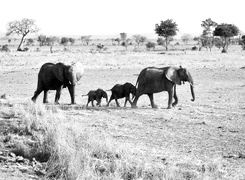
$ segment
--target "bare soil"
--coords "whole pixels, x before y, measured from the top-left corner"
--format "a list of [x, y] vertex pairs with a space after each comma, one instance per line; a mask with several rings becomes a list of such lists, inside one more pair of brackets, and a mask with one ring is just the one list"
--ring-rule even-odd
[[[138, 75], [142, 68], [140, 67], [131, 67], [121, 68], [115, 67], [98, 69], [100, 68], [85, 68], [85, 74], [77, 88], [77, 96], [76, 94], [77, 105], [69, 106], [70, 98], [67, 89], [64, 89], [61, 96], [60, 107], [64, 110], [67, 117], [71, 122], [75, 121], [81, 123], [84, 128], [92, 132], [104, 134], [114, 139], [119, 143], [124, 144], [133, 149], [136, 148], [139, 150], [152, 161], [171, 163], [183, 168], [196, 168], [197, 164], [204, 162], [208, 164], [220, 165], [219, 169], [223, 169], [229, 179], [240, 179], [245, 178], [245, 80], [245, 69], [237, 67], [198, 67], [194, 66], [190, 71], [195, 82], [196, 101], [192, 103], [189, 83], [177, 87], [177, 94], [179, 98], [179, 103], [176, 108], [170, 110], [166, 109], [168, 96], [166, 92], [159, 93], [154, 95], [155, 101], [158, 106], [157, 110], [150, 107], [150, 102], [147, 96], [140, 97], [137, 109], [131, 109], [128, 103], [127, 108], [116, 108], [114, 101], [110, 107], [92, 108], [84, 108], [88, 98], [81, 96], [90, 90], [101, 88], [105, 90], [111, 89], [115, 84], [129, 82], [135, 84]], [[30, 100], [36, 88], [38, 68], [29, 67], [5, 71], [0, 71], [0, 94], [6, 94], [16, 102], [25, 102]], [[18, 179], [23, 172], [15, 170], [14, 166], [9, 170], [0, 164], [0, 179]], [[54, 92], [50, 92], [49, 97], [50, 104], [53, 104], [54, 98]], [[38, 98], [38, 103], [42, 103], [43, 93]], [[124, 99], [119, 102], [123, 107]], [[102, 105], [106, 104], [105, 100], [102, 100]], [[35, 177], [24, 177], [30, 179]], [[108, 94], [110, 97], [110, 90]]]

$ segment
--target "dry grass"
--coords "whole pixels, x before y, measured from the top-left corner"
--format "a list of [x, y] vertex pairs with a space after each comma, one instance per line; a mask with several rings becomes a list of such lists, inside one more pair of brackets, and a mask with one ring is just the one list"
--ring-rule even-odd
[[[90, 53], [90, 48], [84, 49], [74, 47], [68, 51], [58, 50], [51, 55], [47, 49], [41, 49], [41, 52], [34, 52], [35, 48], [29, 52], [20, 52], [0, 53], [0, 68], [4, 71], [0, 72], [0, 92], [8, 94], [8, 98], [0, 101], [0, 120], [1, 140], [0, 147], [8, 147], [14, 152], [30, 159], [34, 157], [41, 161], [47, 161], [46, 172], [46, 178], [55, 179], [163, 179], [171, 180], [184, 179], [244, 179], [244, 159], [242, 155], [245, 154], [244, 137], [244, 82], [240, 80], [244, 77], [245, 55], [238, 47], [234, 47], [226, 54], [221, 54], [218, 49], [211, 52], [205, 51], [187, 51], [178, 50], [161, 53], [161, 51], [148, 52], [144, 51], [136, 52], [130, 48], [126, 53], [121, 46], [116, 49], [109, 48], [104, 52]], [[90, 90], [99, 88], [110, 89], [114, 84], [128, 81], [134, 83], [140, 70], [147, 66], [168, 66], [170, 65], [188, 67], [195, 79], [197, 99], [195, 103], [190, 103], [190, 94], [188, 86], [178, 86], [179, 104], [174, 110], [166, 110], [167, 102], [167, 97], [165, 93], [155, 94], [156, 102], [160, 105], [160, 109], [152, 109], [148, 107], [149, 101], [147, 97], [142, 97], [139, 102], [139, 109], [121, 108], [115, 108], [113, 103], [111, 108], [84, 108], [86, 100], [80, 97]], [[53, 92], [49, 94], [51, 105], [41, 105], [42, 95], [37, 104], [30, 103], [30, 99], [36, 87], [37, 73], [41, 65], [46, 62], [58, 62], [59, 60], [68, 63], [75, 61], [80, 61], [86, 66], [85, 73], [77, 90], [77, 106], [68, 106], [69, 96], [67, 89], [63, 91], [60, 106], [54, 106], [52, 103], [54, 96]]]
[[[228, 172], [231, 170], [226, 167], [230, 164], [225, 160], [221, 158], [205, 159], [204, 161], [199, 158], [195, 159], [186, 156], [174, 161], [170, 157], [161, 159], [157, 161], [152, 161], [152, 157], [146, 152], [141, 150], [140, 146], [134, 146], [133, 148], [131, 144], [117, 142], [105, 131], [96, 132], [86, 128], [75, 119], [71, 123], [71, 119], [66, 119], [65, 113], [56, 106], [45, 106], [41, 104], [23, 103], [25, 104], [15, 104], [10, 108], [6, 105], [2, 105], [1, 113], [5, 118], [16, 119], [20, 122], [17, 129], [9, 140], [9, 144], [13, 144], [14, 152], [18, 155], [22, 155], [30, 159], [34, 157], [41, 161], [47, 161], [46, 172], [46, 178], [57, 179], [136, 179], [166, 179], [170, 180], [183, 179], [230, 179]], [[24, 138], [23, 135], [29, 136], [32, 138]]]

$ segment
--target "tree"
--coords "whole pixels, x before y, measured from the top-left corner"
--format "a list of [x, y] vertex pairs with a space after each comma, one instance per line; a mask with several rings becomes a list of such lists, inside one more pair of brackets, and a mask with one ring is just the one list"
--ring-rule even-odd
[[120, 44], [125, 47], [125, 50], [127, 50], [127, 48], [130, 43], [130, 39], [126, 39]]
[[139, 45], [144, 43], [145, 41], [146, 43], [147, 38], [145, 36], [139, 35], [133, 35], [133, 38], [136, 43], [137, 43], [138, 47]]
[[204, 29], [202, 35], [201, 34], [199, 41], [200, 39], [200, 43], [201, 47], [199, 47], [199, 51], [203, 47], [209, 48], [211, 52], [211, 50], [214, 44], [214, 39], [213, 32], [215, 28], [218, 24], [212, 20], [210, 19], [212, 18], [209, 18], [203, 21], [202, 22], [201, 27]]
[[203, 34], [208, 36], [212, 36], [214, 34], [212, 34], [215, 28], [218, 24], [212, 20], [210, 19], [212, 18], [209, 18], [203, 21], [202, 22], [201, 26], [204, 28], [203, 33]]
[[55, 43], [59, 42], [59, 38], [55, 36], [50, 36], [52, 37], [47, 37], [46, 40], [46, 45], [50, 46], [50, 52], [53, 53], [53, 47]]
[[222, 46], [222, 42], [221, 38], [217, 37], [215, 38], [214, 39], [214, 44], [219, 50]]
[[75, 39], [73, 38], [69, 38], [68, 40], [71, 44], [72, 45], [75, 43]]
[[40, 30], [39, 29], [35, 23], [35, 20], [31, 19], [30, 19], [25, 18], [20, 21], [17, 20], [9, 22], [7, 25], [7, 31], [6, 36], [12, 35], [13, 34], [22, 35], [22, 37], [19, 45], [17, 49], [17, 51], [22, 51], [22, 48], [21, 48], [23, 41], [24, 43], [24, 38], [30, 33], [36, 33]]
[[192, 38], [193, 37], [189, 34], [183, 34], [181, 38], [181, 39], [185, 44], [189, 44], [188, 43]]
[[120, 44], [121, 39], [120, 38], [116, 38], [115, 40], [118, 44], [119, 46]]
[[[165, 39], [164, 39], [160, 37], [158, 37], [157, 42], [158, 45], [165, 46], [166, 44]], [[169, 43], [174, 40], [172, 37], [168, 39]]]
[[50, 36], [52, 37], [47, 37], [45, 43], [46, 41], [46, 45], [51, 46], [55, 45], [54, 44], [59, 42], [59, 38], [55, 36]]
[[166, 49], [166, 51], [168, 50], [168, 46], [172, 37], [176, 35], [178, 30], [177, 26], [178, 26], [172, 19], [168, 19], [164, 21], [161, 21], [160, 25], [156, 24], [155, 27], [155, 33], [159, 35], [157, 36], [161, 36], [165, 38], [165, 45], [164, 45]]
[[124, 41], [127, 39], [127, 33], [123, 33], [125, 32], [121, 33], [120, 34], [121, 40]]
[[69, 41], [69, 38], [65, 37], [62, 37], [60, 43], [61, 44], [65, 46], [66, 46]]
[[159, 37], [157, 40], [157, 44], [160, 45], [164, 46], [163, 45], [165, 44], [165, 40], [164, 39]]
[[27, 41], [27, 45], [33, 45], [34, 41], [32, 38], [28, 38]]
[[151, 42], [147, 42], [146, 44], [146, 48], [150, 50], [152, 48], [154, 51], [156, 44], [157, 43]]
[[130, 40], [131, 39], [127, 39], [127, 33], [122, 32], [121, 34], [120, 32], [120, 37], [122, 42], [121, 45], [125, 47], [126, 51]]
[[90, 37], [91, 39], [91, 35], [87, 35], [89, 36], [81, 36], [81, 40], [85, 42], [87, 46], [88, 45], [89, 45], [90, 40], [91, 41]]
[[223, 23], [219, 25], [215, 28], [215, 29], [213, 33], [214, 36], [219, 36], [221, 38], [222, 44], [222, 52], [225, 53], [227, 52], [228, 46], [230, 43], [231, 37], [236, 36], [238, 35], [239, 31], [238, 27], [232, 24], [229, 24]]
[[37, 39], [38, 42], [40, 43], [39, 46], [44, 46], [46, 42], [46, 36], [44, 35], [39, 35]]

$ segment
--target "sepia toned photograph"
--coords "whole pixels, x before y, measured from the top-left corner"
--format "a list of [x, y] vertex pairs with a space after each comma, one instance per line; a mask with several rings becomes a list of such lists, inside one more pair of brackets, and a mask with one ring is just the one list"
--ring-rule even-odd
[[242, 0], [227, 1], [221, 0], [212, 1], [176, 0], [171, 1], [159, 0], [88, 0], [8, 0], [1, 2], [0, 19], [0, 180], [245, 180], [245, 23], [243, 19], [244, 5]]

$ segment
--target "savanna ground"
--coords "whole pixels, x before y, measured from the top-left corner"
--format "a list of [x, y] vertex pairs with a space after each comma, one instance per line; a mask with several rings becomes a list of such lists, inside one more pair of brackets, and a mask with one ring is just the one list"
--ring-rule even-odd
[[[232, 46], [227, 54], [221, 54], [219, 50], [215, 49], [211, 52], [205, 50], [201, 51], [171, 51], [163, 53], [159, 51], [145, 51], [137, 52], [130, 50], [108, 50], [100, 53], [77, 47], [65, 52], [60, 49], [51, 54], [47, 48], [41, 48], [40, 52], [31, 49], [27, 52], [18, 52], [0, 53], [0, 95], [7, 94], [0, 101], [0, 155], [11, 156], [11, 152], [30, 160], [26, 162], [19, 162], [0, 159], [0, 179], [39, 179], [43, 178], [64, 179], [201, 179], [245, 179], [245, 52], [238, 46]], [[112, 88], [115, 84], [129, 82], [135, 84], [137, 76], [142, 69], [149, 66], [171, 66], [169, 65], [187, 67], [191, 73], [195, 84], [196, 101], [192, 103], [189, 83], [177, 87], [177, 94], [179, 98], [179, 103], [175, 109], [166, 109], [168, 96], [166, 92], [159, 93], [154, 95], [158, 109], [151, 109], [148, 96], [143, 96], [138, 100], [138, 109], [131, 109], [128, 103], [127, 108], [116, 108], [114, 101], [110, 107], [92, 108], [86, 108], [87, 97], [81, 97], [90, 90], [100, 88], [107, 90]], [[69, 105], [70, 101], [68, 90], [64, 89], [61, 96], [60, 105], [53, 105], [54, 97], [54, 92], [49, 93], [49, 105], [42, 105], [43, 93], [38, 98], [37, 104], [33, 104], [30, 100], [36, 88], [38, 70], [44, 62], [63, 62], [67, 63], [81, 61], [85, 67], [85, 73], [77, 87], [76, 96], [77, 105]], [[35, 170], [33, 157], [41, 161], [39, 171]], [[107, 104], [103, 98], [102, 105]], [[124, 99], [119, 103], [123, 105]]]

